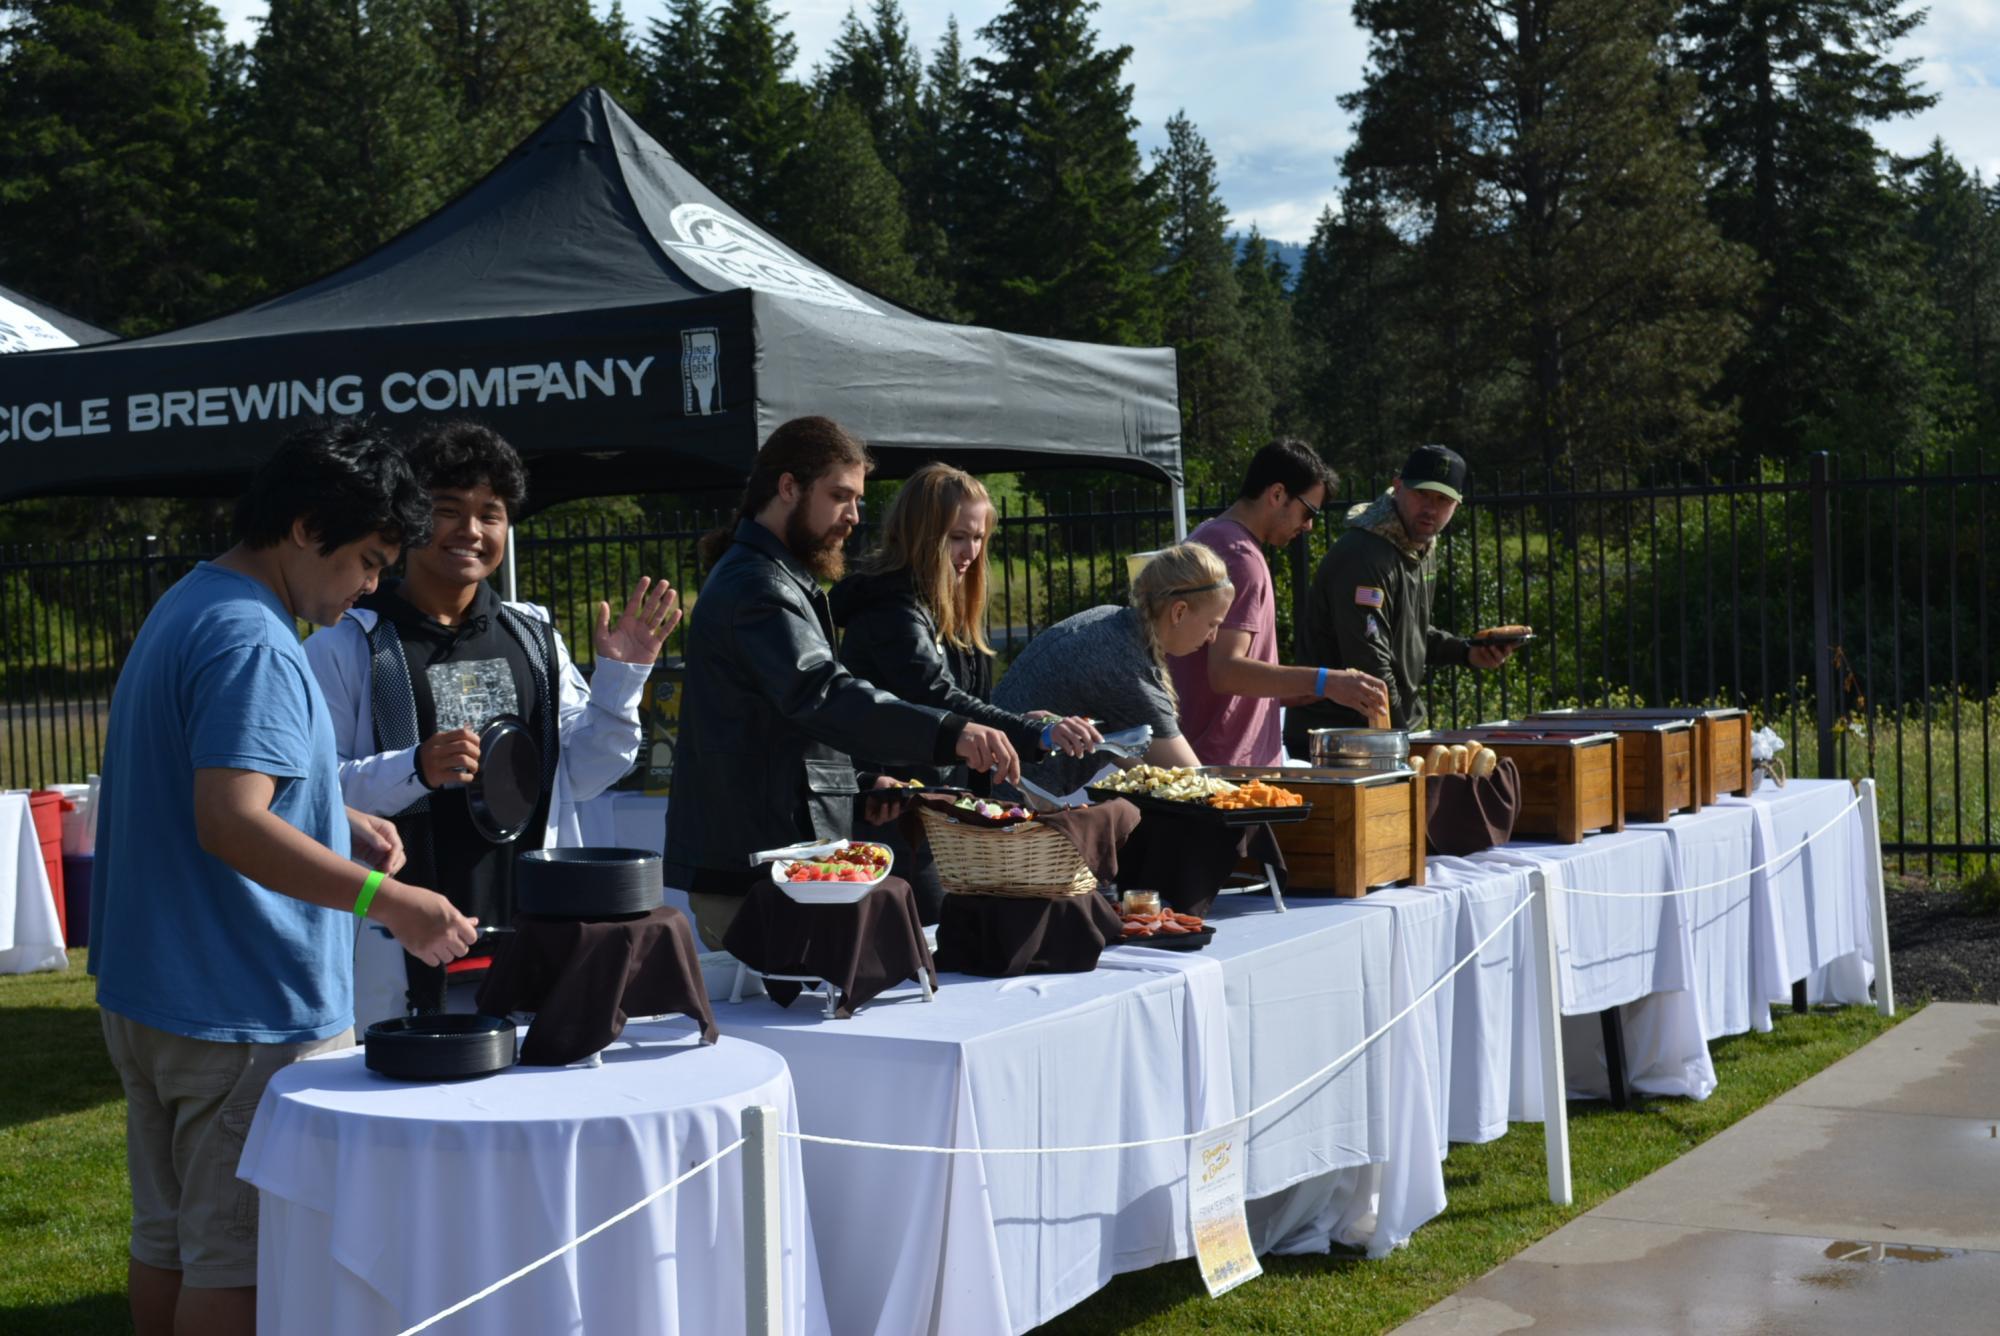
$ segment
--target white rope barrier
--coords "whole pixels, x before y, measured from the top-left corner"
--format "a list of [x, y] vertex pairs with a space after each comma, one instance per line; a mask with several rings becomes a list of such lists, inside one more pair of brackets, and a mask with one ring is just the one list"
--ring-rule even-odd
[[1671, 898], [1695, 894], [1719, 888], [1776, 868], [1781, 864], [1802, 854], [1812, 843], [1844, 821], [1864, 800], [1858, 795], [1829, 821], [1802, 839], [1799, 843], [1761, 864], [1713, 882], [1695, 886], [1663, 891], [1626, 891], [1585, 889], [1550, 881], [1550, 890], [1560, 890], [1566, 894], [1604, 898]]
[[[1542, 892], [1531, 887], [1527, 895], [1463, 956], [1406, 1006], [1339, 1056], [1271, 1098], [1220, 1125], [1193, 1132], [1130, 1141], [1056, 1147], [945, 1147], [870, 1141], [777, 1130], [774, 1136], [804, 1143], [892, 1152], [941, 1155], [1056, 1155], [1122, 1151], [1187, 1143], [1216, 1133], [1233, 1124], [1254, 1120], [1343, 1069], [1429, 1000], [1526, 911], [1534, 907]], [[575, 1238], [447, 1308], [403, 1330], [398, 1336], [414, 1336], [479, 1302], [564, 1255], [644, 1209], [747, 1145], [741, 1136], [705, 1160]], [[1564, 886], [1549, 880], [1546, 867], [1536, 867], [1545, 890], [1606, 898], [1669, 898], [1716, 889], [1775, 868], [1805, 851], [1812, 843], [1840, 824], [1870, 796], [1865, 789], [1830, 820], [1793, 846], [1765, 863], [1711, 883], [1667, 891], [1604, 891]], [[1566, 1203], [1569, 1199], [1566, 1137], [1558, 1137], [1550, 1154], [1551, 1199]], [[1537, 931], [1546, 934], [1547, 928], [1538, 920]], [[763, 1296], [767, 1308], [776, 1296]]]
[[1392, 1028], [1431, 998], [1442, 986], [1478, 957], [1481, 951], [1534, 902], [1532, 891], [1471, 949], [1413, 1001], [1340, 1056], [1271, 1099], [1242, 1114], [1233, 1116], [1221, 1125], [1192, 1132], [1133, 1141], [1061, 1147], [942, 1147], [870, 1141], [779, 1131], [780, 1138], [825, 1145], [885, 1151], [947, 1155], [1049, 1155], [1130, 1150], [1189, 1142], [1212, 1134], [1236, 1122], [1255, 1119], [1310, 1086], [1332, 1075], [1385, 1035]]
[[477, 1292], [401, 1332], [398, 1336], [412, 1336], [490, 1296], [506, 1286], [564, 1255], [643, 1209], [696, 1176], [713, 1167], [746, 1143], [739, 1138], [681, 1175], [577, 1237]]

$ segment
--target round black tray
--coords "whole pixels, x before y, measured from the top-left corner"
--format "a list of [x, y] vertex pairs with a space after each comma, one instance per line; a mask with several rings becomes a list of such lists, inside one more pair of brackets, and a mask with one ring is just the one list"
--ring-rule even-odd
[[540, 918], [595, 920], [649, 912], [662, 904], [662, 858], [648, 850], [604, 847], [574, 847], [531, 851], [518, 856], [515, 871], [515, 900], [517, 913]]
[[1212, 926], [1182, 934], [1156, 935], [1145, 937], [1123, 937], [1114, 945], [1140, 947], [1164, 950], [1191, 951], [1201, 949], [1214, 939], [1215, 930]]
[[364, 1034], [365, 1066], [383, 1076], [399, 1080], [438, 1081], [468, 1079], [495, 1074], [513, 1065], [516, 1057], [516, 1028], [509, 1020], [484, 1015], [444, 1014], [386, 1020], [369, 1025]]

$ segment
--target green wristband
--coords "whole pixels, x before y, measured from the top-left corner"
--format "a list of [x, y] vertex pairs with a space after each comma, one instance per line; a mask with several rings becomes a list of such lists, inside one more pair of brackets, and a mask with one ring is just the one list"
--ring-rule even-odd
[[362, 889], [353, 907], [353, 913], [357, 919], [364, 918], [377, 890], [387, 875], [381, 870], [370, 871], [365, 879]]

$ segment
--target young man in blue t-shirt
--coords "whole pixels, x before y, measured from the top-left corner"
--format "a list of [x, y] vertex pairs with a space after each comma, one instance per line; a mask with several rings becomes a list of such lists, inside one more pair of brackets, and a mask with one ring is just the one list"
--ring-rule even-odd
[[477, 932], [441, 895], [392, 879], [404, 856], [392, 824], [343, 807], [331, 719], [298, 640], [298, 619], [329, 626], [374, 586], [402, 548], [428, 536], [430, 502], [394, 445], [356, 421], [342, 419], [295, 433], [259, 471], [235, 511], [236, 546], [175, 584], [150, 612], [114, 690], [102, 777], [89, 954], [108, 1047], [127, 1094], [128, 1165], [134, 1202], [128, 1296], [138, 1333], [254, 1331], [257, 1190], [234, 1177], [248, 1126], [271, 1074], [308, 1053], [351, 1043], [353, 915], [377, 919], [413, 954], [438, 963], [464, 955]]

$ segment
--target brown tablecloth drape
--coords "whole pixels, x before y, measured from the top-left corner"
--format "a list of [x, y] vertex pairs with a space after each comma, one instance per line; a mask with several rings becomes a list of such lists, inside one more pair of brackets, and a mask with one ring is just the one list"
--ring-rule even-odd
[[937, 964], [941, 970], [991, 977], [1011, 977], [1025, 974], [1087, 972], [1095, 969], [1103, 947], [1122, 940], [1122, 918], [1103, 894], [1093, 892], [1059, 898], [1002, 896], [986, 894], [946, 894], [938, 930]]
[[518, 1011], [535, 1013], [521, 1048], [519, 1060], [523, 1065], [566, 1065], [594, 1054], [619, 1037], [628, 1016], [682, 1013], [699, 1022], [704, 1041], [713, 1043], [719, 1035], [702, 978], [693, 926], [677, 908], [662, 906], [643, 916], [607, 921], [582, 922], [516, 915], [513, 943], [497, 954], [477, 997], [480, 1011], [501, 1016]]
[[1480, 777], [1453, 775], [1428, 777], [1425, 781], [1427, 846], [1431, 854], [1465, 856], [1505, 844], [1511, 839], [1521, 805], [1521, 781], [1515, 761], [1503, 757], [1491, 775]]
[[1245, 859], [1277, 869], [1281, 891], [1286, 884], [1286, 863], [1270, 826], [1261, 824], [1230, 828], [1207, 816], [1174, 817], [1157, 811], [1148, 811], [1123, 847], [1117, 881], [1120, 890], [1158, 890], [1164, 902], [1179, 912], [1205, 916], [1238, 863]]
[[[909, 884], [892, 874], [854, 904], [817, 905], [796, 903], [772, 882], [754, 884], [723, 942], [726, 950], [759, 974], [801, 975], [821, 979], [838, 989], [836, 1015], [844, 1019], [888, 988], [926, 973], [935, 986], [937, 971], [923, 934], [915, 897]], [[802, 990], [801, 984], [766, 978], [767, 993], [782, 1006], [789, 1006]]]

